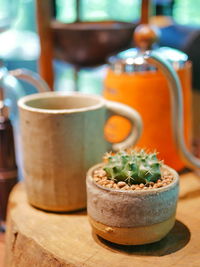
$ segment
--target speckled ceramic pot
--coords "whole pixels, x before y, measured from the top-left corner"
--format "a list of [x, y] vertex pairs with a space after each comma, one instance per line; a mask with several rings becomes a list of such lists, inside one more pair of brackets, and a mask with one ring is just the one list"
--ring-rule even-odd
[[90, 169], [87, 174], [87, 209], [90, 223], [95, 233], [105, 239], [115, 243], [127, 245], [135, 245], [151, 243], [161, 240], [173, 228], [175, 221], [176, 208], [177, 204], [179, 188], [179, 177], [176, 171], [165, 165], [162, 167], [162, 171], [167, 170], [174, 176], [173, 182], [164, 187], [149, 190], [131, 191], [126, 191], [118, 189], [110, 189], [96, 184], [92, 177], [94, 170], [104, 165], [99, 163]]

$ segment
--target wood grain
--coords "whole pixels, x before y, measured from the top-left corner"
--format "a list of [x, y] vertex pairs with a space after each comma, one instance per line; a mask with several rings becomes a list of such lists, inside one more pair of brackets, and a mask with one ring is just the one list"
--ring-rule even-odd
[[40, 266], [38, 267], [55, 266], [98, 266], [111, 267], [109, 266], [122, 267], [130, 266], [139, 267], [143, 266], [146, 267], [157, 266], [168, 267], [172, 266], [181, 267], [199, 267], [200, 250], [200, 234], [199, 230], [200, 220], [199, 212], [200, 200], [200, 179], [197, 175], [190, 173], [181, 176], [181, 189], [177, 215], [177, 219], [174, 229], [161, 241], [153, 244], [142, 246], [122, 246], [113, 244], [105, 241], [92, 234], [85, 211], [76, 213], [60, 214], [47, 213], [33, 208], [27, 202], [23, 184], [18, 184], [15, 188], [11, 195], [9, 207], [9, 215], [7, 235], [6, 256], [6, 267], [13, 267]]
[[5, 250], [4, 252], [5, 246], [4, 242], [5, 240], [5, 234], [4, 233], [0, 233], [0, 266], [3, 267], [4, 254]]

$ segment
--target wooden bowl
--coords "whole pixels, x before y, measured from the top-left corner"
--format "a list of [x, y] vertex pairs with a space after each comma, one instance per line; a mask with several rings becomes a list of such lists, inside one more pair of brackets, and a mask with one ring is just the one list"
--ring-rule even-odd
[[68, 24], [61, 23], [54, 20], [51, 24], [51, 28], [53, 32], [54, 41], [55, 45], [55, 54], [56, 58], [66, 61], [75, 65], [82, 66], [90, 66], [95, 65], [102, 64], [106, 62], [107, 57], [124, 49], [130, 47], [132, 40], [132, 35], [136, 24], [123, 22], [114, 21], [92, 22], [80, 22]]

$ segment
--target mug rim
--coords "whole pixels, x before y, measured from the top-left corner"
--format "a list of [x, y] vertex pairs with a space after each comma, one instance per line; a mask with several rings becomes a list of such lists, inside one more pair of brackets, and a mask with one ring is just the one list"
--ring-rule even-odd
[[[41, 113], [57, 114], [81, 112], [99, 109], [105, 105], [105, 101], [102, 96], [98, 95], [83, 93], [77, 92], [73, 92], [59, 91], [55, 92], [51, 91], [52, 92], [47, 92], [37, 93], [29, 95], [23, 97], [18, 100], [18, 107], [23, 109], [24, 110]], [[66, 97], [64, 96], [76, 98], [80, 97], [92, 99], [98, 101], [98, 103], [93, 105], [88, 106], [79, 108], [59, 109], [48, 109], [31, 107], [26, 103], [31, 100], [40, 99], [52, 98], [55, 96], [61, 96]]]

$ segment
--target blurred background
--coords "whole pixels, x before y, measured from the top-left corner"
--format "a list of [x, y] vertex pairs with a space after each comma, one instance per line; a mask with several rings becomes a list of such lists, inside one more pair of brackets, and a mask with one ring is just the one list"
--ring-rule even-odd
[[[20, 76], [19, 69], [26, 69], [37, 73], [35, 74], [28, 72], [30, 82], [30, 73], [34, 84], [39, 79], [37, 72], [45, 80], [51, 90], [60, 91], [76, 91], [101, 95], [107, 99], [121, 102], [135, 108], [141, 115], [144, 127], [143, 134], [137, 145], [159, 152], [160, 159], [164, 159], [165, 163], [179, 171], [185, 171], [186, 164], [181, 159], [176, 146], [173, 134], [174, 129], [179, 123], [171, 124], [172, 112], [167, 80], [157, 68], [140, 57], [142, 52], [150, 49], [158, 51], [164, 58], [170, 62], [179, 76], [181, 82], [183, 95], [183, 105], [184, 135], [187, 146], [191, 152], [200, 158], [200, 29], [200, 0], [77, 0], [0, 0], [0, 176], [0, 232], [5, 230], [6, 207], [10, 190], [18, 180], [23, 179], [22, 171], [23, 167], [17, 102], [20, 97], [40, 91], [23, 79], [27, 71]], [[113, 142], [121, 140], [129, 134], [130, 126], [123, 117], [108, 122], [108, 128], [105, 132], [106, 139]], [[152, 28], [140, 33], [144, 39], [133, 38], [139, 24], [151, 24]], [[0, 236], [0, 266], [4, 246]]]
[[[200, 18], [199, 14], [200, 0], [154, 0], [150, 1], [132, 0], [46, 0], [0, 0], [0, 49], [1, 69], [0, 73], [4, 78], [2, 87], [6, 88], [5, 93], [6, 97], [5, 101], [10, 107], [10, 117], [13, 123], [16, 142], [16, 146], [19, 146], [18, 133], [17, 99], [24, 95], [38, 92], [35, 88], [26, 82], [17, 80], [11, 75], [4, 75], [7, 71], [22, 68], [26, 68], [35, 72], [39, 72], [49, 85], [52, 90], [61, 91], [78, 91], [88, 93], [102, 94], [104, 89], [106, 76], [109, 68], [107, 57], [134, 46], [133, 33], [136, 26], [141, 23], [148, 23], [157, 27], [160, 33], [154, 48], [165, 46], [176, 49], [187, 54], [177, 54], [171, 50], [170, 55], [176, 62], [176, 55], [180, 62], [184, 63], [188, 59], [192, 61], [192, 92], [198, 92], [200, 88], [200, 52], [199, 48], [200, 42]], [[195, 96], [192, 108], [196, 107], [197, 116], [193, 116], [196, 136], [200, 133], [198, 100]], [[196, 155], [200, 150], [200, 143], [199, 138], [193, 138], [193, 145], [197, 148]], [[17, 162], [21, 167], [21, 160], [17, 153]], [[191, 127], [186, 120], [186, 127]], [[124, 103], [128, 104], [128, 96]], [[137, 105], [132, 104], [137, 110]], [[109, 95], [105, 97], [112, 99]], [[182, 83], [187, 84], [188, 80]], [[127, 36], [123, 35], [126, 31]], [[121, 43], [124, 38], [125, 42]]]
[[[24, 67], [32, 70], [37, 71], [37, 62], [40, 52], [40, 46], [37, 31], [35, 14], [36, 14], [35, 0], [26, 0], [10, 1], [0, 0], [0, 16], [6, 18], [7, 11], [12, 9], [17, 17], [11, 23], [11, 28], [0, 35], [0, 57], [4, 62], [8, 69], [12, 69]], [[194, 37], [194, 33], [200, 29], [200, 18], [199, 14], [200, 0], [185, 0], [165, 1], [154, 0], [151, 12], [152, 16], [159, 15], [169, 16], [174, 21], [169, 23], [171, 25], [161, 25], [162, 34], [160, 45], [170, 46], [188, 52], [191, 59], [195, 61], [189, 47], [189, 43]], [[79, 0], [80, 10], [80, 21], [90, 21], [115, 20], [127, 22], [133, 22], [137, 23], [140, 19], [141, 9], [141, 0]], [[102, 83], [105, 73], [105, 66], [100, 65], [90, 68], [82, 68], [79, 72], [77, 83], [80, 91], [97, 93], [101, 94], [103, 86]], [[75, 86], [75, 80], [74, 69], [70, 64], [59, 62], [55, 60], [54, 63], [55, 73], [56, 71], [54, 88], [57, 90], [74, 90]], [[76, 8], [77, 0], [55, 0], [56, 12], [56, 19], [61, 22], [70, 23], [75, 22], [77, 17]], [[193, 87], [200, 88], [197, 76]], [[31, 93], [35, 89], [25, 86], [27, 93]]]

